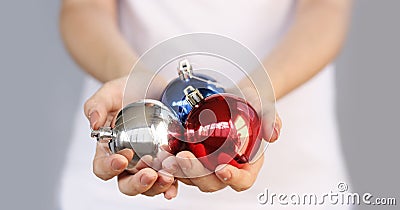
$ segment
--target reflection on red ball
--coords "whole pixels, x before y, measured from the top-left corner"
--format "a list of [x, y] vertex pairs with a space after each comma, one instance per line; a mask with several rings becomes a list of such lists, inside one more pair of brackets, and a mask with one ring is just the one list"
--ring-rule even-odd
[[185, 134], [185, 138], [187, 142], [187, 147], [202, 163], [207, 169], [214, 170], [219, 164], [230, 164], [240, 168], [242, 164], [247, 163], [254, 157], [260, 147], [261, 139], [259, 136], [260, 130], [260, 119], [252, 106], [243, 99], [231, 94], [222, 93], [210, 96], [204, 99], [194, 107], [189, 114], [185, 125], [186, 129]]

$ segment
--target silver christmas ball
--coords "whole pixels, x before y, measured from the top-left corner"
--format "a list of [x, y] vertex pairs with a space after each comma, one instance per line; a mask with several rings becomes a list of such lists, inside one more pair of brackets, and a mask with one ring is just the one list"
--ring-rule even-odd
[[128, 105], [119, 112], [116, 119], [115, 128], [103, 127], [98, 130], [92, 131], [91, 136], [97, 138], [98, 141], [107, 142], [112, 153], [116, 153], [124, 149], [133, 149], [135, 154], [128, 166], [128, 170], [134, 169], [140, 158], [146, 155], [149, 155], [153, 158], [158, 158], [165, 157], [165, 153], [170, 153], [171, 149], [169, 143], [177, 141], [182, 135], [183, 128], [179, 120], [168, 107], [159, 101], [150, 99], [145, 99]]

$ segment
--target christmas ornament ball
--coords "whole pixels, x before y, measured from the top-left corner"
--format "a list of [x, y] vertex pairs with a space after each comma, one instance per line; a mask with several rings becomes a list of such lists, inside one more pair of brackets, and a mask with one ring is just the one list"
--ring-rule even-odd
[[199, 159], [206, 168], [213, 170], [220, 164], [230, 164], [240, 168], [244, 164], [252, 160], [260, 147], [261, 139], [259, 135], [261, 123], [256, 111], [248, 102], [241, 98], [234, 95], [225, 93], [217, 94], [204, 98], [198, 90], [190, 86], [185, 89], [185, 93], [187, 100], [193, 107], [187, 118], [185, 125], [186, 130], [185, 132], [188, 149]]

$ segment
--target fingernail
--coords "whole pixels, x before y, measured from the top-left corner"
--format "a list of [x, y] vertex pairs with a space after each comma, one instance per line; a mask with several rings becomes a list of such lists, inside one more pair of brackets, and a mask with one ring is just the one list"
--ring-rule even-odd
[[168, 200], [170, 200], [176, 197], [176, 194], [174, 194], [170, 191], [168, 191], [164, 193], [164, 197]]
[[169, 194], [171, 193], [166, 192], [164, 195], [164, 196], [167, 200], [171, 200], [173, 197]]
[[161, 179], [163, 180], [159, 180], [158, 183], [161, 187], [163, 187], [171, 183], [173, 183], [173, 180], [170, 178], [165, 177], [163, 178]]
[[173, 163], [166, 161], [164, 163], [163, 161], [163, 166], [166, 171], [167, 172], [173, 174], [176, 172], [178, 167], [176, 163]]
[[99, 119], [99, 113], [96, 111], [94, 111], [89, 114], [90, 127], [93, 129], [95, 129], [95, 127]]
[[150, 177], [148, 175], [144, 174], [143, 174], [140, 179], [140, 183], [144, 186], [148, 186], [151, 182], [152, 181]]
[[191, 160], [189, 159], [187, 159], [183, 161], [181, 166], [182, 170], [187, 171], [191, 169], [192, 167]]
[[169, 192], [166, 192], [164, 196], [167, 200], [171, 200], [176, 197], [174, 196], [176, 195], [173, 195]]
[[191, 167], [192, 169], [192, 163], [191, 165], [190, 160], [185, 161], [182, 165], [182, 170], [186, 171], [190, 170]]
[[280, 134], [280, 130], [277, 125], [278, 124], [275, 124], [273, 130], [273, 132], [269, 140], [269, 142], [273, 142], [278, 139], [278, 138]]
[[277, 124], [275, 124], [274, 129], [274, 135], [275, 139], [274, 140], [278, 139], [278, 138], [280, 135], [280, 129], [279, 129]]
[[166, 175], [159, 175], [159, 179], [157, 183], [162, 187], [163, 187], [168, 184], [172, 183], [173, 181], [172, 174], [171, 176], [164, 174]]
[[123, 164], [119, 160], [115, 158], [115, 160], [114, 158], [111, 162], [111, 166], [114, 171], [119, 171], [123, 169]]
[[219, 176], [220, 174], [220, 176], [224, 181], [228, 181], [232, 176], [231, 172], [227, 169], [225, 169], [225, 165], [221, 165], [217, 167], [216, 170], [216, 171], [220, 171]]
[[224, 181], [228, 181], [232, 176], [230, 171], [228, 170], [226, 170], [222, 175], [222, 177]]

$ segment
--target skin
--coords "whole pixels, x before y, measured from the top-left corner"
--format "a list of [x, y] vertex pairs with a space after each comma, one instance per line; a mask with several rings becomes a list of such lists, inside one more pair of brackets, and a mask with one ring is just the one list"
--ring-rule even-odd
[[[66, 47], [74, 59], [84, 70], [104, 84], [85, 104], [84, 111], [93, 129], [112, 123], [116, 113], [122, 108], [122, 92], [130, 69], [137, 57], [118, 29], [116, 1], [76, 0], [64, 0], [61, 11], [60, 21], [61, 33]], [[279, 99], [310, 79], [334, 59], [338, 53], [344, 41], [351, 9], [352, 0], [298, 0], [294, 21], [287, 32], [269, 56], [263, 59], [263, 63], [266, 67], [274, 88], [276, 98]], [[179, 172], [190, 176], [190, 171], [198, 171], [207, 170], [194, 157], [190, 152], [181, 152], [175, 157], [169, 157], [163, 161], [163, 170], [157, 172], [147, 167], [143, 164], [134, 175], [124, 170], [133, 155], [132, 151], [127, 150], [120, 153], [111, 155], [98, 143], [93, 165], [93, 171], [100, 179], [107, 180], [117, 176], [119, 188], [122, 193], [133, 196], [139, 194], [151, 196], [163, 193], [165, 198], [170, 199], [177, 195], [178, 182], [174, 181], [173, 175]], [[241, 169], [228, 165], [220, 165], [215, 172], [203, 177], [188, 179], [178, 179], [183, 183], [197, 186], [202, 192], [213, 192], [229, 186], [236, 191], [246, 190], [252, 186], [263, 163], [263, 158], [259, 158], [255, 163], [248, 164]], [[278, 138], [281, 126], [280, 118], [277, 116], [272, 137], [265, 138], [272, 142]], [[244, 87], [247, 84], [238, 84]]]

